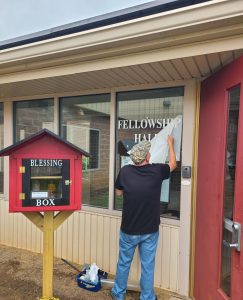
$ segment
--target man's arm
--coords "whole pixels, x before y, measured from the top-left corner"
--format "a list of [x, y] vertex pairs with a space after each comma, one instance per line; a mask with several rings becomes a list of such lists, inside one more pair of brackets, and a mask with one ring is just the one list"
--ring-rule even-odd
[[175, 169], [177, 165], [176, 161], [176, 157], [174, 149], [174, 139], [172, 135], [168, 135], [167, 141], [169, 148], [169, 155], [170, 157], [169, 162], [168, 164], [170, 168], [170, 172], [171, 172]]
[[123, 190], [115, 189], [116, 193], [116, 196], [122, 196], [123, 194]]

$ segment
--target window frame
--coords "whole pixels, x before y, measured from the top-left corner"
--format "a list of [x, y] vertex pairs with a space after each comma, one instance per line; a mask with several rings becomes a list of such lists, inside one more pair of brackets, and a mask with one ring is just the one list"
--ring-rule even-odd
[[[4, 141], [5, 129], [4, 131], [5, 126], [5, 124], [4, 126], [5, 120], [4, 113], [5, 105], [3, 101], [1, 101], [0, 104], [0, 108], [2, 111], [3, 116], [2, 114], [3, 119], [1, 124], [2, 128], [3, 138], [2, 136], [3, 140], [3, 147], [1, 148], [4, 148]], [[0, 195], [3, 195], [4, 193], [5, 177], [5, 167], [4, 158], [2, 157], [0, 157], [0, 163], [3, 170], [2, 179], [3, 180], [2, 191], [0, 191]]]
[[170, 87], [184, 86], [183, 122], [182, 147], [183, 157], [181, 161], [182, 165], [192, 166], [192, 177], [186, 180], [182, 180], [181, 189], [181, 215], [180, 220], [172, 219], [161, 217], [161, 223], [165, 225], [180, 227], [182, 231], [187, 233], [187, 235], [182, 243], [186, 247], [187, 240], [189, 242], [188, 219], [188, 214], [194, 207], [193, 201], [195, 201], [195, 193], [196, 189], [194, 181], [196, 175], [193, 170], [196, 168], [196, 163], [195, 158], [197, 154], [196, 142], [194, 145], [194, 140], [195, 138], [197, 143], [199, 106], [199, 88], [200, 84], [195, 79], [183, 81], [159, 83], [157, 84], [147, 84], [130, 88], [124, 87], [113, 89], [110, 92], [111, 101], [110, 102], [111, 107], [110, 110], [110, 157], [109, 194], [109, 208], [107, 209], [85, 206], [81, 209], [85, 212], [96, 213], [104, 215], [111, 215], [120, 218], [123, 212], [114, 210], [114, 190], [115, 174], [114, 170], [116, 149], [114, 141], [116, 129], [116, 93], [137, 90]]
[[[177, 85], [179, 86], [153, 88], [129, 90], [116, 93], [116, 107], [115, 118], [116, 122], [115, 143], [116, 150], [115, 159], [115, 169], [114, 173], [116, 174], [117, 169], [116, 162], [117, 164], [118, 148], [117, 150], [118, 144], [118, 136], [119, 132], [118, 125], [119, 102], [132, 100], [131, 101], [137, 100], [140, 101], [152, 99], [157, 99], [164, 102], [163, 98], [167, 99], [169, 97], [182, 97], [182, 111], [177, 114], [184, 115], [184, 104], [185, 86], [181, 85]], [[181, 195], [181, 185], [180, 188], [180, 194], [179, 201], [178, 206], [179, 204], [179, 211], [178, 209], [179, 216], [178, 218], [174, 217], [167, 217], [161, 213], [161, 218], [177, 220], [180, 221], [180, 213], [181, 207], [180, 209]], [[115, 192], [114, 190], [114, 202], [113, 209], [118, 210], [122, 210], [117, 207]], [[180, 164], [182, 167], [182, 144], [181, 142], [180, 157]], [[170, 183], [169, 194], [171, 196], [171, 185]], [[182, 175], [180, 176], [179, 183], [181, 184]], [[160, 207], [162, 211], [163, 205], [161, 202]], [[170, 203], [171, 199], [169, 195], [169, 199], [168, 203]], [[183, 130], [182, 128], [181, 139], [183, 134]], [[126, 121], [130, 119], [125, 118]], [[169, 211], [172, 211], [170, 209], [166, 209]], [[142, 130], [145, 128], [141, 128], [141, 132]], [[144, 129], [147, 130], [147, 127]], [[131, 128], [127, 128], [128, 130]], [[181, 169], [180, 172], [181, 175]], [[183, 118], [182, 121], [183, 123]]]
[[[103, 96], [108, 98], [110, 100], [106, 102], [109, 103], [109, 114], [110, 118], [109, 129], [111, 135], [111, 93], [105, 93], [95, 93], [85, 94], [61, 96], [58, 99], [58, 109], [59, 109], [58, 113], [59, 119], [58, 124], [59, 134], [61, 137], [62, 129], [62, 122], [63, 120], [62, 115], [63, 99], [73, 98], [90, 97], [91, 99], [98, 95], [99, 96]], [[101, 130], [96, 128], [90, 127], [86, 129], [96, 131], [99, 133], [98, 138], [98, 166], [95, 168], [89, 168], [85, 170], [81, 171], [85, 173], [88, 172], [93, 172], [98, 171], [102, 168], [100, 167], [101, 163], [100, 157], [101, 155]], [[83, 204], [82, 210], [87, 207], [92, 210], [105, 212], [110, 211], [110, 173], [111, 169], [109, 164], [108, 181], [109, 182], [108, 191], [107, 208], [103, 207], [97, 207], [86, 204]], [[109, 144], [109, 152], [111, 148], [111, 139], [110, 137]], [[95, 101], [94, 101], [93, 103], [100, 103]]]
[[[44, 97], [36, 96], [19, 97], [12, 100], [8, 100], [4, 101], [4, 115], [8, 115], [8, 118], [4, 118], [4, 126], [5, 130], [4, 143], [4, 147], [6, 147], [13, 143], [13, 102], [38, 100], [54, 98], [54, 131], [57, 135], [60, 131], [60, 111], [59, 107], [60, 103], [60, 98], [66, 97], [83, 96], [98, 94], [110, 94], [110, 162], [109, 185], [109, 204], [107, 209], [88, 206], [83, 206], [82, 211], [87, 212], [120, 217], [122, 212], [113, 209], [114, 197], [114, 187], [115, 173], [111, 170], [114, 170], [115, 150], [113, 143], [115, 135], [115, 129], [116, 123], [115, 119], [116, 103], [116, 93], [137, 90], [170, 87], [184, 86], [184, 102], [182, 147], [183, 157], [182, 165], [192, 165], [192, 178], [187, 180], [187, 183], [181, 186], [181, 212], [183, 215], [180, 220], [169, 219], [161, 217], [161, 223], [170, 226], [179, 226], [184, 223], [183, 228], [187, 226], [188, 215], [195, 200], [195, 187], [193, 181], [196, 175], [193, 171], [196, 166], [194, 158], [197, 154], [196, 143], [194, 146], [194, 138], [197, 141], [199, 97], [200, 85], [194, 78], [189, 80], [175, 82], [175, 81], [152, 84], [142, 84], [136, 87], [123, 87], [108, 89], [102, 89], [95, 93], [94, 90], [90, 90], [84, 91], [53, 94], [44, 95]], [[8, 198], [8, 189], [9, 179], [7, 175], [8, 171], [8, 166], [6, 163], [4, 169], [4, 194], [3, 196], [6, 201]], [[7, 156], [4, 160], [4, 162], [8, 160]], [[6, 129], [8, 133], [6, 137]]]

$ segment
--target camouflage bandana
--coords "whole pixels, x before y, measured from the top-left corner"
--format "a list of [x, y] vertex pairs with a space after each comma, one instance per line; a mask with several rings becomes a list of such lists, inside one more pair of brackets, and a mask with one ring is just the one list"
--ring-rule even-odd
[[152, 144], [148, 141], [144, 140], [134, 146], [133, 147], [130, 152], [130, 156], [134, 164], [141, 164], [146, 158], [146, 156], [150, 149], [151, 145]]

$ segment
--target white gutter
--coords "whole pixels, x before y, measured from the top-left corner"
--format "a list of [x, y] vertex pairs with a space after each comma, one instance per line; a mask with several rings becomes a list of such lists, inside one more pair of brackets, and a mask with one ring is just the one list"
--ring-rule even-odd
[[216, 0], [211, 2], [207, 2], [200, 4], [157, 14], [125, 22], [112, 25], [65, 36], [53, 39], [25, 45], [0, 51], [0, 64], [4, 64], [28, 59], [50, 57], [62, 53], [72, 52], [78, 50], [82, 51], [102, 48], [108, 45], [112, 48], [112, 44], [116, 45], [122, 43], [124, 45], [130, 44], [132, 39], [139, 40], [145, 40], [155, 35], [161, 34], [161, 36], [168, 31], [172, 31], [184, 28], [191, 27], [198, 25], [243, 15], [243, 0]]

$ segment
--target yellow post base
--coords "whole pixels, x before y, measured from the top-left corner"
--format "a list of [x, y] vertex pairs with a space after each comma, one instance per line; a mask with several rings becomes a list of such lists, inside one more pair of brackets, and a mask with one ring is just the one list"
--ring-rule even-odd
[[42, 297], [38, 299], [41, 300], [59, 300], [59, 298], [52, 297], [50, 298], [46, 297]]

